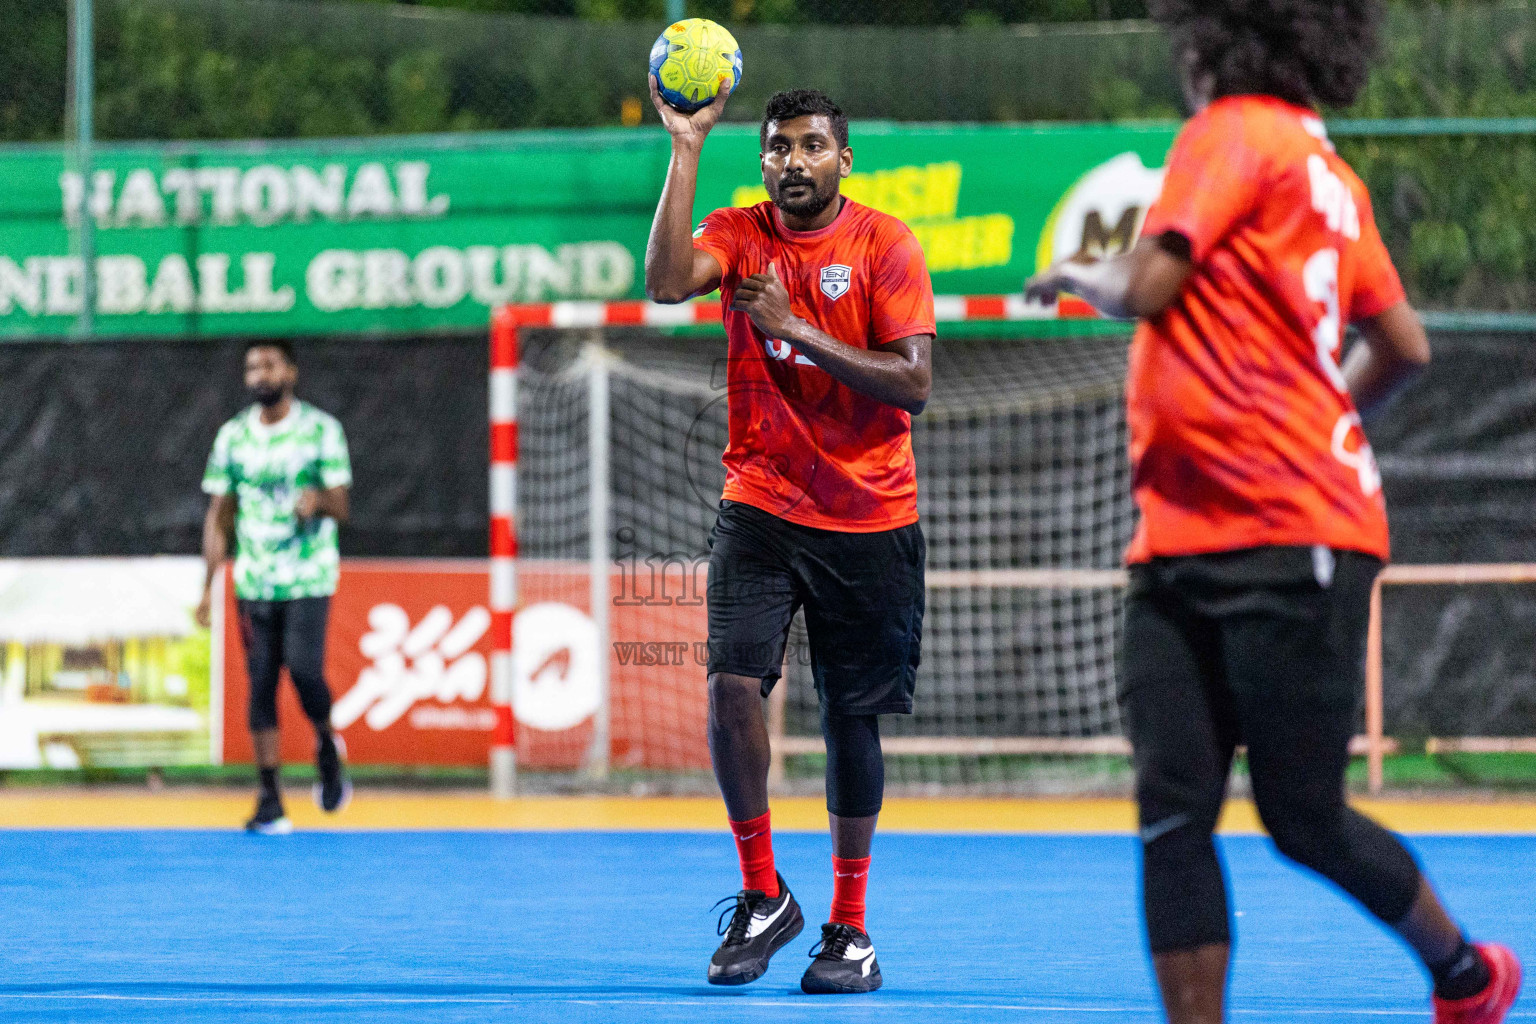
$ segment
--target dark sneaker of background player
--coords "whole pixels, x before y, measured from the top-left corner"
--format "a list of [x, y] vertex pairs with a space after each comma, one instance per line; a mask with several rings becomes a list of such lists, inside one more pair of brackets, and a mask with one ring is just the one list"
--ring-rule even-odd
[[344, 746], [340, 738], [332, 732], [319, 738], [316, 761], [319, 780], [316, 784], [314, 793], [315, 801], [322, 811], [333, 814], [344, 808], [350, 801], [353, 787], [343, 771]]
[[292, 832], [293, 826], [286, 814], [274, 779], [269, 786], [264, 775], [256, 809], [252, 817], [245, 822], [245, 831], [266, 835], [285, 835]]
[[882, 978], [870, 939], [864, 931], [847, 924], [830, 923], [822, 925], [822, 940], [811, 950], [812, 962], [801, 979], [801, 988], [807, 994], [850, 994], [874, 991], [882, 985]]
[[778, 894], [771, 898], [761, 890], [743, 890], [720, 903], [735, 902], [722, 913], [718, 931], [724, 939], [711, 959], [708, 970], [708, 982], [718, 985], [744, 985], [764, 975], [773, 954], [798, 935], [803, 930], [803, 914], [781, 876], [776, 875]]

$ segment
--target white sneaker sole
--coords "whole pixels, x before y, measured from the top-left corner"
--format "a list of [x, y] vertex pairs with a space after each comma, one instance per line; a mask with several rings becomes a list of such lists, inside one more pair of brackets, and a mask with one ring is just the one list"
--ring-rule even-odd
[[294, 829], [291, 821], [288, 817], [284, 816], [270, 822], [246, 828], [249, 833], [270, 836], [278, 836], [291, 834]]

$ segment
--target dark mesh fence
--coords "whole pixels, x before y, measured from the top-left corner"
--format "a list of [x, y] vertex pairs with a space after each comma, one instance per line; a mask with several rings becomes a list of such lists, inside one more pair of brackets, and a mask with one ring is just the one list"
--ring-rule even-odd
[[[1370, 433], [1380, 458], [1392, 527], [1395, 561], [1403, 563], [1536, 562], [1536, 337], [1525, 333], [1446, 333], [1434, 337], [1435, 358], [1429, 370], [1400, 397]], [[1388, 734], [1403, 736], [1536, 735], [1536, 585], [1445, 586], [1407, 585], [1384, 588], [1383, 642]]]
[[[100, 344], [26, 343], [0, 345], [0, 556], [197, 554], [207, 501], [200, 491], [201, 476], [218, 426], [250, 402], [241, 380], [243, 341]], [[486, 351], [484, 337], [433, 337], [387, 340], [317, 339], [299, 342], [300, 397], [337, 416], [346, 429], [355, 471], [351, 523], [342, 530], [342, 550], [349, 555], [404, 556], [485, 555], [487, 511]]]

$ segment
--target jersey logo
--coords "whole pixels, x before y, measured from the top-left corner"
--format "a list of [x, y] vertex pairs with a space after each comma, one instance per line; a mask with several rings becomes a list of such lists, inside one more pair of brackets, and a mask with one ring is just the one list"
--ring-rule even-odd
[[851, 286], [851, 267], [846, 265], [830, 265], [823, 268], [820, 272], [820, 286], [823, 293], [832, 300], [836, 300], [848, 292]]

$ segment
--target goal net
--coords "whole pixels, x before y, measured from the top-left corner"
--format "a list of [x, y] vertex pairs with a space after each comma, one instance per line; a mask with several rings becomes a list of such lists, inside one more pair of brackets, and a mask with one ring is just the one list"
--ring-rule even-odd
[[[1038, 788], [1054, 763], [1081, 790], [1084, 754], [1123, 755], [1115, 688], [1122, 552], [1133, 526], [1122, 406], [1127, 336], [1123, 327], [1066, 320], [1031, 324], [1031, 337], [1003, 336], [995, 324], [948, 323], [935, 350], [932, 400], [913, 426], [922, 522], [929, 546], [928, 597], [915, 715], [884, 718], [889, 781], [899, 787]], [[606, 307], [572, 308], [562, 328], [522, 326], [517, 332], [515, 513], [517, 617], [507, 690], [515, 713], [517, 767], [645, 779], [707, 772], [704, 588], [710, 532], [722, 487], [728, 386], [724, 339], [719, 332], [612, 324], [641, 317]], [[821, 774], [819, 719], [801, 616], [789, 634], [784, 678], [769, 706], [777, 774], [789, 785], [815, 786]], [[660, 314], [703, 322], [719, 316], [715, 305]]]

